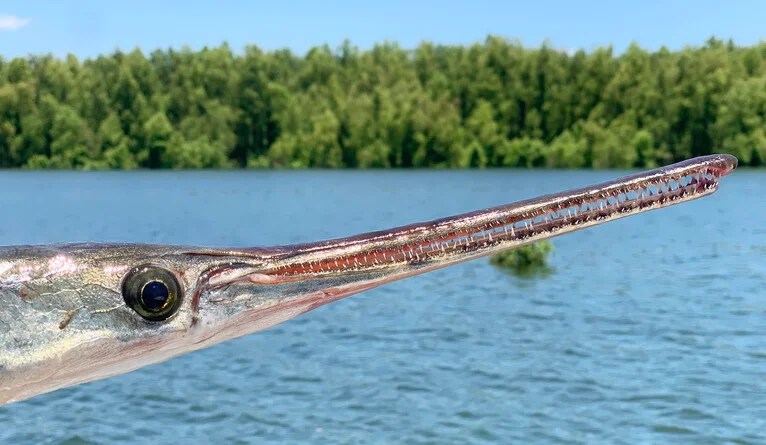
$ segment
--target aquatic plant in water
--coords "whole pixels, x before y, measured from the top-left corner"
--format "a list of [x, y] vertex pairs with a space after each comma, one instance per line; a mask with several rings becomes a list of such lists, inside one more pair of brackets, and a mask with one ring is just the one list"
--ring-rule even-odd
[[549, 256], [554, 250], [553, 244], [549, 241], [543, 240], [514, 249], [506, 251], [500, 252], [490, 257], [490, 263], [496, 266], [504, 269], [518, 276], [525, 276], [544, 275], [549, 273], [553, 270], [549, 265]]

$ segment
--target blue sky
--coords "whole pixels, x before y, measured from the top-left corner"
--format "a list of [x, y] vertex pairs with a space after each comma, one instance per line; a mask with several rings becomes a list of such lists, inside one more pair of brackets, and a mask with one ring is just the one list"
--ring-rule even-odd
[[712, 35], [744, 45], [766, 40], [766, 4], [763, 0], [716, 1], [699, 0], [587, 1], [502, 1], [498, 0], [452, 1], [301, 1], [201, 1], [197, 0], [112, 2], [101, 0], [42, 1], [36, 0], [0, 1], [0, 55], [6, 58], [30, 54], [51, 53], [60, 57], [70, 52], [80, 57], [90, 57], [117, 49], [130, 50], [136, 47], [149, 51], [158, 48], [215, 46], [226, 40], [236, 50], [253, 43], [267, 50], [287, 47], [302, 55], [310, 47], [326, 43], [335, 48], [346, 38], [364, 49], [384, 40], [395, 41], [410, 49], [423, 40], [451, 44], [467, 44], [483, 40], [490, 33], [518, 40], [528, 46], [538, 46], [547, 39], [554, 47], [568, 50], [583, 48], [587, 50], [610, 44], [620, 51], [633, 41], [653, 50], [663, 45], [675, 49], [688, 45], [700, 45]]

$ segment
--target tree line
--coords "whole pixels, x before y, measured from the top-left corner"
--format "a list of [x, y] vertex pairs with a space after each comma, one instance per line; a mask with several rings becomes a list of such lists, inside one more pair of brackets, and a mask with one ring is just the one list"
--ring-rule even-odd
[[340, 48], [315, 47], [301, 57], [287, 50], [266, 52], [253, 45], [234, 52], [226, 43], [216, 48], [120, 52], [80, 61], [73, 54], [62, 59], [45, 54], [0, 61], [0, 168], [69, 168], [90, 169], [275, 167], [279, 168], [500, 167], [606, 168], [649, 167], [714, 152], [734, 153], [744, 166], [766, 164], [766, 43], [745, 47], [710, 38], [703, 46], [649, 51], [634, 45], [618, 55], [609, 47], [588, 51], [567, 52], [548, 47], [531, 48], [497, 37], [488, 37], [481, 45], [453, 46], [424, 43], [410, 51], [388, 42], [363, 51], [346, 42]]

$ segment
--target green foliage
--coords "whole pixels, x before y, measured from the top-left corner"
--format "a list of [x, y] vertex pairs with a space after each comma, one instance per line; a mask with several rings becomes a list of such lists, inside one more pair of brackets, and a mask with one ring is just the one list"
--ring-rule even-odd
[[0, 61], [0, 168], [132, 169], [137, 168], [371, 168], [410, 167], [457, 168], [474, 167], [625, 168], [654, 166], [713, 152], [728, 152], [739, 156], [741, 165], [766, 165], [766, 43], [744, 48], [712, 39], [700, 47], [650, 52], [634, 45], [618, 56], [609, 48], [568, 53], [544, 45], [533, 50], [497, 37], [489, 37], [482, 45], [446, 46], [424, 43], [410, 51], [386, 42], [363, 52], [346, 41], [337, 51], [322, 45], [299, 57], [286, 49], [267, 53], [252, 45], [236, 53], [225, 44], [215, 48], [120, 52], [82, 61], [71, 55], [61, 59], [48, 55]]
[[715, 136], [723, 148], [736, 156], [745, 164], [762, 165], [766, 162], [766, 76], [737, 80], [722, 99], [721, 111], [722, 116], [715, 123]]
[[170, 144], [168, 149], [164, 156], [163, 165], [172, 166], [173, 168], [188, 169], [213, 168], [225, 168], [230, 166], [230, 161], [227, 159], [225, 149], [220, 142], [212, 142], [202, 137], [191, 141], [182, 141]]
[[490, 257], [490, 263], [519, 276], [530, 276], [549, 273], [552, 270], [548, 263], [548, 258], [554, 249], [553, 244], [549, 241], [545, 240], [522, 246], [518, 248], [497, 253]]
[[133, 169], [138, 167], [137, 159], [133, 155], [130, 150], [130, 141], [124, 133], [118, 117], [115, 113], [111, 113], [107, 118], [102, 121], [99, 128], [98, 135], [100, 146], [103, 153], [103, 164], [104, 168], [115, 169]]
[[579, 135], [570, 130], [563, 130], [565, 131], [555, 138], [547, 147], [543, 156], [548, 167], [557, 168], [580, 168], [585, 167], [587, 162], [588, 146], [587, 141]]

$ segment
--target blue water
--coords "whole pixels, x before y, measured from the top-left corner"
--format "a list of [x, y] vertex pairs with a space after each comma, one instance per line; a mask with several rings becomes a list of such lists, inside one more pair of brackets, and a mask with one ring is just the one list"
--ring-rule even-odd
[[[67, 389], [0, 408], [0, 442], [18, 444], [212, 443], [424, 444], [507, 443], [696, 443], [766, 443], [766, 173], [741, 170], [725, 181], [720, 191], [712, 197], [556, 238], [552, 265], [556, 271], [547, 278], [521, 279], [491, 267], [486, 258], [395, 283], [322, 308], [270, 330], [111, 379]], [[444, 172], [181, 172], [82, 173], [0, 172], [0, 245], [70, 241], [124, 241], [219, 245], [269, 245], [323, 239], [444, 216], [612, 178], [621, 172], [448, 171]]]

